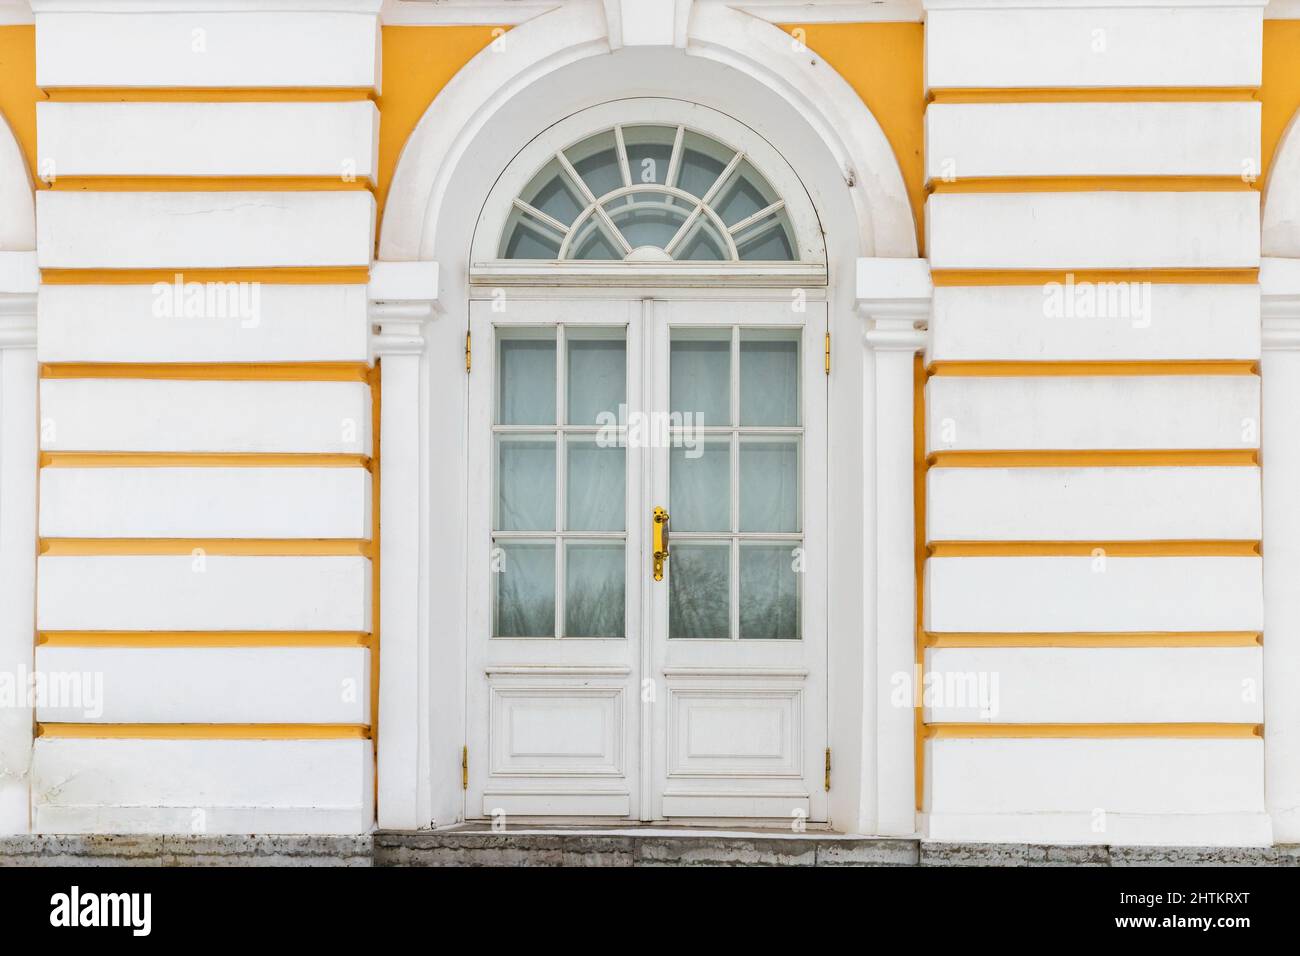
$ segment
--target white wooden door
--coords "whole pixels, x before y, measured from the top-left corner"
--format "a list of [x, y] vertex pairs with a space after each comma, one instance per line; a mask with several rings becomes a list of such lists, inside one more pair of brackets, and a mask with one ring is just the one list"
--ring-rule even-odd
[[[785, 301], [514, 298], [471, 303], [473, 353], [468, 426], [470, 538], [468, 542], [467, 817], [621, 817], [637, 819], [826, 819], [821, 760], [826, 740], [825, 665], [825, 383], [822, 369], [823, 303], [796, 311]], [[654, 578], [654, 508], [669, 512], [669, 555], [659, 581]]]
[[677, 440], [651, 452], [651, 501], [669, 512], [669, 555], [662, 581], [652, 583], [648, 597], [649, 675], [654, 682], [653, 758], [648, 796], [654, 818], [744, 818], [825, 820], [824, 751], [826, 744], [826, 388], [824, 366], [825, 304], [810, 302], [799, 312], [786, 302], [654, 302], [650, 383], [653, 409], [669, 415]]
[[637, 301], [563, 302], [512, 300], [470, 303], [474, 364], [470, 375], [469, 474], [467, 740], [469, 768], [465, 816], [638, 816], [640, 761], [637, 686], [644, 619], [637, 589], [642, 561], [640, 510], [642, 450], [627, 443], [618, 419], [642, 391]]

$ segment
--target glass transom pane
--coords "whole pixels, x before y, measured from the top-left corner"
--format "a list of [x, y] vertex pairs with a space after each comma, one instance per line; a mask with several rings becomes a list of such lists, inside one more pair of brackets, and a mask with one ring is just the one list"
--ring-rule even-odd
[[744, 152], [686, 127], [639, 124], [604, 130], [563, 149], [541, 167], [517, 197], [499, 246], [503, 258], [540, 260], [725, 261], [755, 260], [796, 261], [798, 247], [780, 196]]

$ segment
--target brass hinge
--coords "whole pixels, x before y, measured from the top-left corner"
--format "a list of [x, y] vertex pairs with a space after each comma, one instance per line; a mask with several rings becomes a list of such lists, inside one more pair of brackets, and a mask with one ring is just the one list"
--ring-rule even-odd
[[831, 771], [832, 765], [831, 748], [827, 747], [825, 751], [824, 774], [824, 790], [828, 792], [831, 788]]
[[463, 746], [462, 751], [461, 772], [462, 770], [462, 789], [467, 791], [469, 778], [468, 763], [468, 750], [467, 746]]
[[829, 376], [831, 369], [831, 336], [829, 332], [826, 332], [824, 342], [824, 361], [825, 373]]
[[471, 333], [467, 331], [465, 339], [465, 366], [467, 373], [471, 372], [472, 366], [472, 354]]

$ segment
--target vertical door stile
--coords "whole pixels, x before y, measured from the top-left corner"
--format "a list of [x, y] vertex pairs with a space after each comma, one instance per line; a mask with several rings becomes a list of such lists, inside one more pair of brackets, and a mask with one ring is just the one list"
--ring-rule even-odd
[[[639, 818], [644, 821], [654, 820], [657, 815], [654, 799], [655, 763], [655, 709], [659, 706], [660, 676], [655, 665], [655, 648], [657, 624], [654, 583], [650, 572], [650, 538], [645, 532], [650, 510], [658, 500], [657, 474], [659, 449], [652, 439], [654, 432], [643, 428], [639, 450], [641, 498], [631, 508], [631, 518], [641, 530], [637, 580], [641, 591], [642, 616], [638, 626], [639, 650], [639, 679], [634, 686], [638, 695], [640, 726], [640, 783]], [[638, 396], [629, 396], [629, 404], [644, 417], [656, 410], [658, 338], [653, 299], [645, 298], [631, 305], [641, 361], [641, 388]]]

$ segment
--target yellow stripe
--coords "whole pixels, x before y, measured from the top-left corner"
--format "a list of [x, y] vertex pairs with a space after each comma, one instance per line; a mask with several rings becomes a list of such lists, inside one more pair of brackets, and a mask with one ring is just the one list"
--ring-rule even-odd
[[317, 468], [353, 467], [370, 469], [372, 465], [371, 457], [361, 455], [314, 453], [238, 453], [234, 452], [198, 453], [68, 452], [43, 452], [40, 456], [40, 467], [65, 468], [182, 468], [205, 467], [273, 468], [292, 467]]
[[37, 645], [53, 647], [185, 648], [224, 648], [289, 647], [326, 648], [339, 647], [370, 647], [371, 636], [364, 632], [330, 631], [40, 631], [37, 636]]
[[1204, 360], [1172, 361], [937, 361], [930, 364], [927, 370], [929, 375], [953, 377], [1030, 377], [1085, 376], [1234, 376], [1258, 375], [1259, 363], [1252, 360]]
[[1259, 100], [1259, 90], [1255, 87], [1131, 87], [1101, 88], [1041, 87], [1037, 88], [936, 88], [929, 91], [926, 101], [937, 103], [985, 103], [989, 104], [1042, 103], [1166, 102], [1246, 102]]
[[1259, 466], [1258, 449], [1095, 449], [1075, 450], [997, 450], [979, 451], [953, 450], [932, 452], [927, 460], [930, 467], [1006, 468], [1017, 467], [1059, 468], [1064, 467], [1159, 467], [1169, 466], [1236, 467]]
[[1255, 267], [1243, 268], [1129, 269], [1089, 270], [936, 269], [932, 271], [932, 282], [935, 287], [1034, 286], [1056, 282], [1064, 284], [1070, 276], [1075, 283], [1149, 282], [1155, 284], [1224, 284], [1233, 285], [1257, 283], [1259, 270]]
[[167, 102], [342, 102], [372, 99], [376, 92], [370, 87], [348, 88], [273, 87], [243, 88], [204, 88], [198, 87], [132, 88], [48, 87], [43, 89], [46, 99], [52, 102], [130, 102], [136, 103]]
[[951, 648], [1216, 648], [1260, 646], [1263, 640], [1261, 632], [1239, 631], [1217, 632], [1044, 632], [1000, 633], [950, 632], [925, 634], [925, 647], [936, 649]]
[[173, 284], [179, 275], [182, 282], [211, 282], [215, 283], [252, 282], [267, 284], [292, 284], [315, 285], [351, 284], [364, 285], [369, 282], [369, 268], [365, 266], [350, 267], [286, 267], [213, 269], [209, 268], [117, 269], [41, 269], [42, 283], [49, 285], [153, 285], [158, 283]]
[[1164, 541], [950, 541], [931, 542], [928, 548], [928, 556], [936, 558], [981, 557], [1051, 557], [1066, 556], [1089, 557], [1099, 550], [1109, 557], [1259, 557], [1261, 544], [1257, 541], [1211, 540], [1168, 540]]
[[1186, 175], [1160, 176], [1147, 175], [1143, 176], [1052, 176], [1030, 177], [971, 177], [948, 180], [936, 179], [927, 183], [927, 191], [934, 194], [989, 194], [1099, 192], [1218, 192], [1253, 191], [1260, 189], [1258, 180], [1246, 180], [1239, 176], [1196, 176]]
[[1109, 739], [1155, 738], [1164, 739], [1249, 739], [1263, 736], [1263, 724], [1188, 722], [1184, 723], [1035, 723], [1016, 724], [962, 723], [926, 724], [926, 736], [931, 739], [1062, 739], [1070, 738]]
[[45, 363], [40, 366], [40, 378], [45, 379], [135, 379], [170, 380], [369, 382], [370, 368], [363, 363], [343, 362], [305, 362], [301, 363], [168, 363]]
[[348, 181], [336, 176], [263, 176], [259, 177], [219, 176], [208, 177], [194, 176], [61, 176], [48, 184], [49, 189], [56, 191], [139, 192], [226, 192], [249, 191], [350, 191], [373, 190], [374, 186], [368, 179], [358, 178]]
[[39, 554], [52, 557], [73, 556], [188, 556], [198, 551], [213, 555], [230, 556], [354, 556], [371, 557], [372, 542], [356, 539], [236, 539], [202, 538], [182, 539], [158, 538], [125, 539], [115, 538], [40, 538]]
[[38, 723], [37, 735], [41, 737], [83, 739], [209, 739], [254, 740], [258, 739], [301, 740], [369, 739], [371, 735], [369, 727], [362, 725], [338, 724], [269, 724], [127, 723]]

